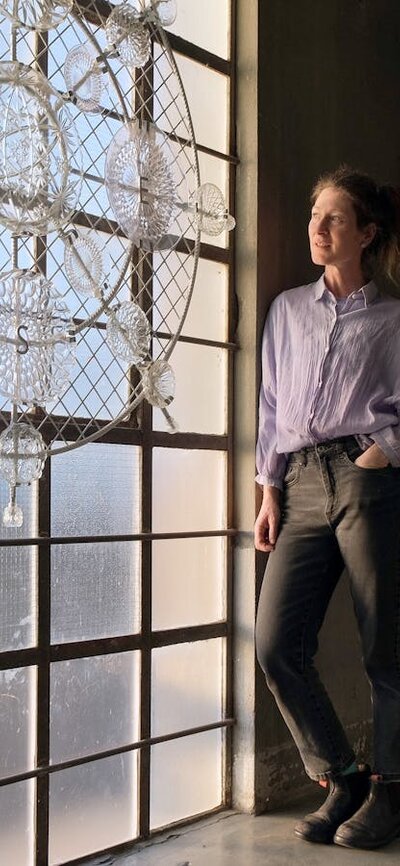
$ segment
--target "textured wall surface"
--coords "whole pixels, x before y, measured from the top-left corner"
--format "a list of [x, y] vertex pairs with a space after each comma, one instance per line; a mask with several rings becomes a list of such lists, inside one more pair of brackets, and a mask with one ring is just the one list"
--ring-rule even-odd
[[[237, 687], [246, 680], [245, 662], [249, 679], [247, 697], [237, 689], [238, 724], [235, 758], [237, 768], [246, 766], [246, 748], [254, 736], [255, 750], [254, 766], [247, 753], [249, 771], [235, 804], [242, 808], [260, 811], [293, 799], [311, 784], [305, 776], [290, 737], [266, 690], [261, 673], [245, 661], [251, 627], [252, 600], [243, 600], [243, 593], [251, 594], [255, 568], [257, 589], [261, 582], [265, 559], [250, 552], [250, 534], [255, 512], [248, 499], [248, 476], [251, 467], [257, 386], [259, 344], [265, 313], [272, 298], [280, 291], [316, 278], [321, 272], [310, 263], [307, 239], [310, 188], [319, 174], [344, 162], [373, 174], [379, 181], [400, 184], [400, 5], [398, 0], [276, 0], [258, 0], [258, 76], [252, 92], [249, 35], [240, 35], [240, 27], [245, 28], [246, 9], [252, 9], [254, 4], [239, 0], [239, 37], [238, 138], [241, 163], [238, 174], [238, 261], [239, 339], [246, 361], [239, 359], [236, 398], [236, 481], [237, 525], [240, 531], [236, 563], [237, 606], [239, 627], [237, 636], [236, 671]], [[322, 631], [318, 664], [331, 697], [352, 741], [358, 745], [361, 756], [368, 756], [371, 708], [368, 687], [361, 664], [359, 643], [346, 576], [336, 592]], [[249, 209], [249, 188], [257, 179], [257, 215], [253, 206]], [[246, 253], [257, 256], [257, 274], [246, 259]], [[251, 93], [258, 106], [257, 120], [251, 116]], [[257, 220], [257, 233], [249, 246], [248, 235]], [[256, 166], [250, 159], [251, 149], [258, 157]], [[251, 400], [256, 369], [256, 395]], [[251, 792], [250, 777], [254, 771], [254, 788]], [[246, 571], [251, 590], [246, 588]], [[248, 375], [248, 389], [242, 385]], [[247, 738], [240, 737], [246, 727]]]

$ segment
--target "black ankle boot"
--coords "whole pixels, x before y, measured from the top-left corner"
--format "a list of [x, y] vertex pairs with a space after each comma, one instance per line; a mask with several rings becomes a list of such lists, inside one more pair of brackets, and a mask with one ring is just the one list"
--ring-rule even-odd
[[400, 835], [400, 782], [387, 782], [371, 780], [370, 794], [362, 806], [352, 818], [341, 825], [338, 829], [333, 841], [339, 845], [352, 848], [373, 849], [386, 845]]
[[340, 825], [349, 818], [358, 810], [368, 794], [370, 783], [370, 775], [371, 771], [369, 767], [365, 766], [357, 772], [346, 775], [341, 775], [329, 781], [329, 792], [327, 798], [318, 811], [307, 815], [295, 827], [295, 834], [305, 840], [312, 842], [328, 844], [332, 842], [336, 831]]

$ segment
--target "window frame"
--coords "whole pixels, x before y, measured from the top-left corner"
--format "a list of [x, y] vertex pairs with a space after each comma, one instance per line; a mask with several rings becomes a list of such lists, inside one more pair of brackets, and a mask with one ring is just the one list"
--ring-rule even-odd
[[[139, 807], [138, 838], [79, 858], [79, 862], [89, 861], [105, 853], [116, 853], [128, 850], [138, 841], [156, 836], [163, 828], [150, 830], [150, 758], [152, 745], [219, 728], [225, 731], [222, 801], [213, 813], [231, 805], [231, 759], [233, 715], [232, 676], [232, 588], [233, 544], [236, 534], [233, 524], [233, 387], [236, 317], [234, 274], [235, 240], [231, 232], [228, 247], [224, 248], [201, 242], [200, 257], [228, 267], [228, 341], [217, 341], [180, 335], [177, 342], [223, 349], [227, 351], [227, 432], [223, 435], [188, 433], [166, 433], [152, 429], [152, 408], [145, 402], [139, 407], [140, 427], [133, 419], [106, 432], [99, 441], [108, 443], [140, 446], [142, 455], [142, 532], [127, 535], [51, 537], [51, 460], [47, 461], [38, 486], [38, 533], [36, 537], [0, 540], [0, 547], [33, 546], [37, 548], [37, 571], [38, 631], [37, 646], [0, 653], [0, 670], [36, 666], [37, 672], [36, 769], [0, 779], [0, 787], [36, 778], [36, 821], [35, 866], [48, 866], [49, 812], [49, 779], [53, 772], [139, 749], [138, 795]], [[57, 764], [50, 764], [50, 669], [53, 662], [134, 650], [141, 652], [140, 721], [140, 741]], [[140, 541], [142, 545], [141, 570], [141, 630], [139, 634], [51, 645], [51, 550], [53, 545], [87, 544], [93, 542], [112, 543], [122, 541]], [[226, 619], [211, 623], [156, 631], [152, 631], [152, 542], [156, 540], [200, 537], [226, 538]], [[226, 640], [226, 661], [223, 718], [217, 722], [157, 737], [151, 737], [151, 655], [154, 648], [218, 638]], [[152, 510], [153, 448], [218, 450], [227, 454], [227, 530], [162, 533], [152, 532]], [[236, 152], [235, 106], [236, 92], [235, 46], [236, 0], [231, 0], [231, 41], [230, 60], [225, 60], [178, 36], [167, 33], [172, 50], [230, 78], [228, 153], [224, 154], [202, 145], [197, 145], [198, 151], [227, 162], [229, 172], [229, 212], [234, 213], [236, 167], [238, 163]], [[42, 71], [46, 70], [45, 55], [46, 35], [40, 34], [36, 36]], [[45, 266], [46, 246], [39, 238], [36, 242], [36, 254], [41, 267]], [[176, 827], [189, 822], [193, 818], [186, 818], [170, 825]]]

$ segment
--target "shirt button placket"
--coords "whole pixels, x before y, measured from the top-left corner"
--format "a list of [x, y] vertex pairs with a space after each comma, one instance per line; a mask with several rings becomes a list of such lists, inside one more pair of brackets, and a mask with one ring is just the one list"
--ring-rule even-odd
[[333, 327], [331, 329], [328, 334], [328, 338], [320, 367], [317, 389], [315, 393], [311, 411], [307, 425], [309, 434], [311, 434], [311, 426], [315, 416], [316, 407], [318, 402], [323, 383], [323, 372], [326, 360], [330, 350], [333, 338], [337, 325], [337, 311], [335, 306]]

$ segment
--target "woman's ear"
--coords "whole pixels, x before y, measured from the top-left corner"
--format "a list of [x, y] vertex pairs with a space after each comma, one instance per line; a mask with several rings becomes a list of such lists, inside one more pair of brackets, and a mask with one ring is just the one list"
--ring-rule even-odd
[[377, 227], [375, 223], [371, 223], [363, 229], [364, 238], [361, 242], [361, 246], [364, 248], [368, 247], [373, 240], [375, 236], [377, 231]]

